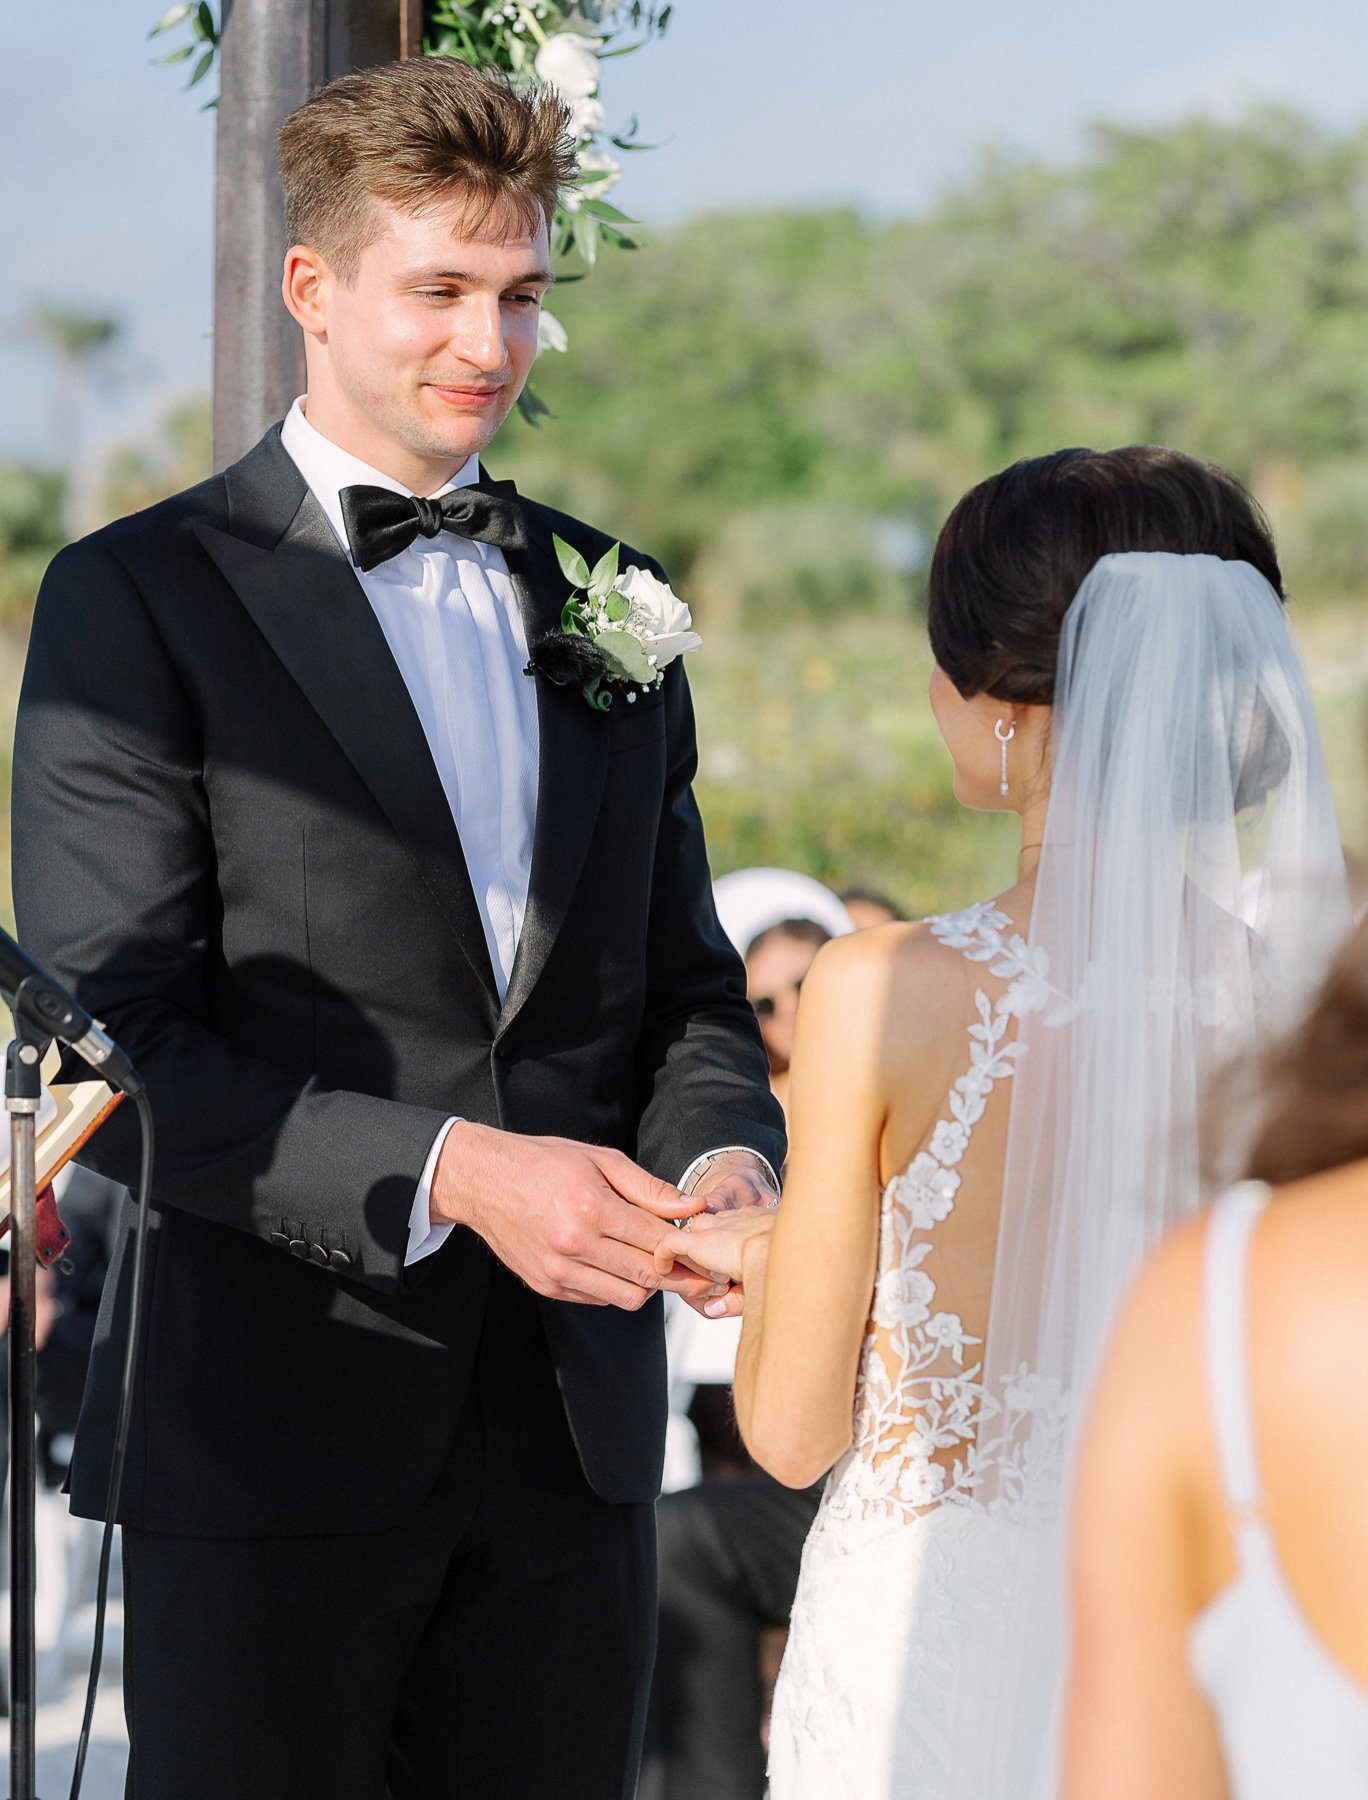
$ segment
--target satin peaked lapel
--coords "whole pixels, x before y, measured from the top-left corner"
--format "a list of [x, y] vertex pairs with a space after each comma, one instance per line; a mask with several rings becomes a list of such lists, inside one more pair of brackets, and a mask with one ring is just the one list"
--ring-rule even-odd
[[[577, 688], [559, 688], [538, 676], [536, 681], [539, 734], [538, 798], [527, 908], [499, 1026], [502, 1031], [526, 1001], [542, 973], [569, 908], [597, 820], [607, 767], [609, 724], [607, 716], [592, 709]], [[561, 609], [570, 589], [559, 569], [550, 534], [530, 515], [528, 549], [504, 551], [518, 597], [529, 648], [547, 631], [559, 628]], [[511, 484], [488, 483], [490, 488], [511, 488]]]
[[[491, 1029], [497, 1014], [497, 995], [486, 940], [455, 823], [414, 705], [373, 611], [314, 496], [299, 481], [300, 501], [282, 537], [272, 546], [261, 542], [240, 502], [231, 509], [232, 533], [202, 523], [194, 528], [200, 540], [300, 689], [333, 735], [408, 850], [438, 908], [455, 935], [485, 996]], [[264, 444], [229, 475], [258, 473], [249, 466], [268, 449]], [[275, 445], [275, 457], [289, 461]]]

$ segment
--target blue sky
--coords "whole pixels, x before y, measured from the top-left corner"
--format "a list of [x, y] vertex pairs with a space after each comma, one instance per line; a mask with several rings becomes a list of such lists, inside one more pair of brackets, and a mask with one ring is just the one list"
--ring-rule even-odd
[[[1368, 122], [1368, 43], [1360, 0], [1150, 0], [1124, 8], [1106, 0], [981, 0], [950, 7], [923, 0], [678, 0], [669, 34], [637, 57], [611, 63], [604, 98], [615, 125], [637, 113], [645, 138], [668, 146], [632, 160], [618, 198], [636, 216], [661, 224], [707, 209], [852, 203], [883, 216], [915, 211], [971, 170], [985, 145], [1061, 159], [1074, 151], [1089, 120], [1153, 123], [1199, 112], [1229, 115], [1259, 99], [1285, 100], [1333, 127]], [[93, 456], [115, 441], [143, 435], [171, 396], [207, 387], [210, 365], [214, 116], [183, 90], [182, 71], [152, 68], [145, 32], [166, 0], [104, 0], [57, 14], [36, 4], [4, 8], [0, 40], [0, 456], [43, 457], [51, 448], [52, 370], [15, 330], [27, 304], [38, 294], [118, 314], [128, 327], [122, 380], [87, 409], [84, 434]]]

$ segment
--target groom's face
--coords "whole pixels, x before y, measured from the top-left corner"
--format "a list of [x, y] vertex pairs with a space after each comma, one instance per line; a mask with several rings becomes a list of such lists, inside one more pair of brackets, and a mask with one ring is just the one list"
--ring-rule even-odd
[[380, 230], [363, 252], [353, 281], [341, 280], [320, 257], [310, 301], [314, 323], [301, 319], [310, 338], [309, 418], [375, 466], [403, 475], [395, 461], [456, 464], [486, 447], [521, 392], [535, 356], [540, 303], [551, 281], [547, 229], [539, 211], [534, 227], [501, 208], [480, 228], [472, 231], [459, 196], [415, 217], [376, 201]]

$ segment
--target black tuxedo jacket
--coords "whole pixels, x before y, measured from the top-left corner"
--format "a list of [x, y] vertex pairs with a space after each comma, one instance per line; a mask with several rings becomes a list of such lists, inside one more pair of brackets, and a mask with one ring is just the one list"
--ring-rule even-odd
[[[37, 605], [14, 750], [13, 862], [19, 934], [128, 1050], [146, 1081], [159, 1133], [146, 1321], [122, 1518], [150, 1528], [205, 1535], [362, 1531], [403, 1521], [428, 1493], [451, 1444], [478, 1338], [490, 1252], [467, 1230], [409, 1271], [403, 1265], [414, 1192], [436, 1132], [448, 1116], [619, 1147], [670, 1180], [707, 1147], [746, 1144], [780, 1165], [783, 1133], [739, 964], [718, 926], [692, 781], [697, 751], [687, 682], [677, 662], [658, 691], [596, 713], [577, 691], [538, 683], [540, 785], [527, 914], [505, 1003], [500, 1005], [457, 831], [414, 708], [371, 607], [275, 429], [227, 473], [65, 549], [49, 568]], [[572, 1429], [590, 1482], [609, 1501], [648, 1499], [657, 1489], [666, 1414], [659, 1301], [634, 1314], [546, 1301], [541, 1309]], [[126, 1329], [130, 1257], [124, 1239], [107, 1289], [72, 1475], [76, 1510], [101, 1513]], [[557, 624], [566, 589], [550, 543], [555, 530], [595, 561], [610, 540], [575, 521], [526, 501], [530, 550], [507, 553], [530, 642]], [[126, 1106], [87, 1147], [90, 1167], [133, 1183], [137, 1121]]]

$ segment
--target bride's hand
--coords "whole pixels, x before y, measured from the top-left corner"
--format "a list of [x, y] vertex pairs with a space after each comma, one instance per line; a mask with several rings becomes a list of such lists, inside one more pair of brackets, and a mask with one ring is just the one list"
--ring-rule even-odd
[[758, 1239], [767, 1239], [775, 1223], [775, 1203], [760, 1207], [751, 1207], [719, 1213], [702, 1213], [690, 1221], [690, 1230], [671, 1230], [660, 1241], [654, 1253], [656, 1272], [667, 1276], [677, 1262], [716, 1281], [727, 1281], [740, 1287], [744, 1281], [743, 1269], [748, 1250]]

